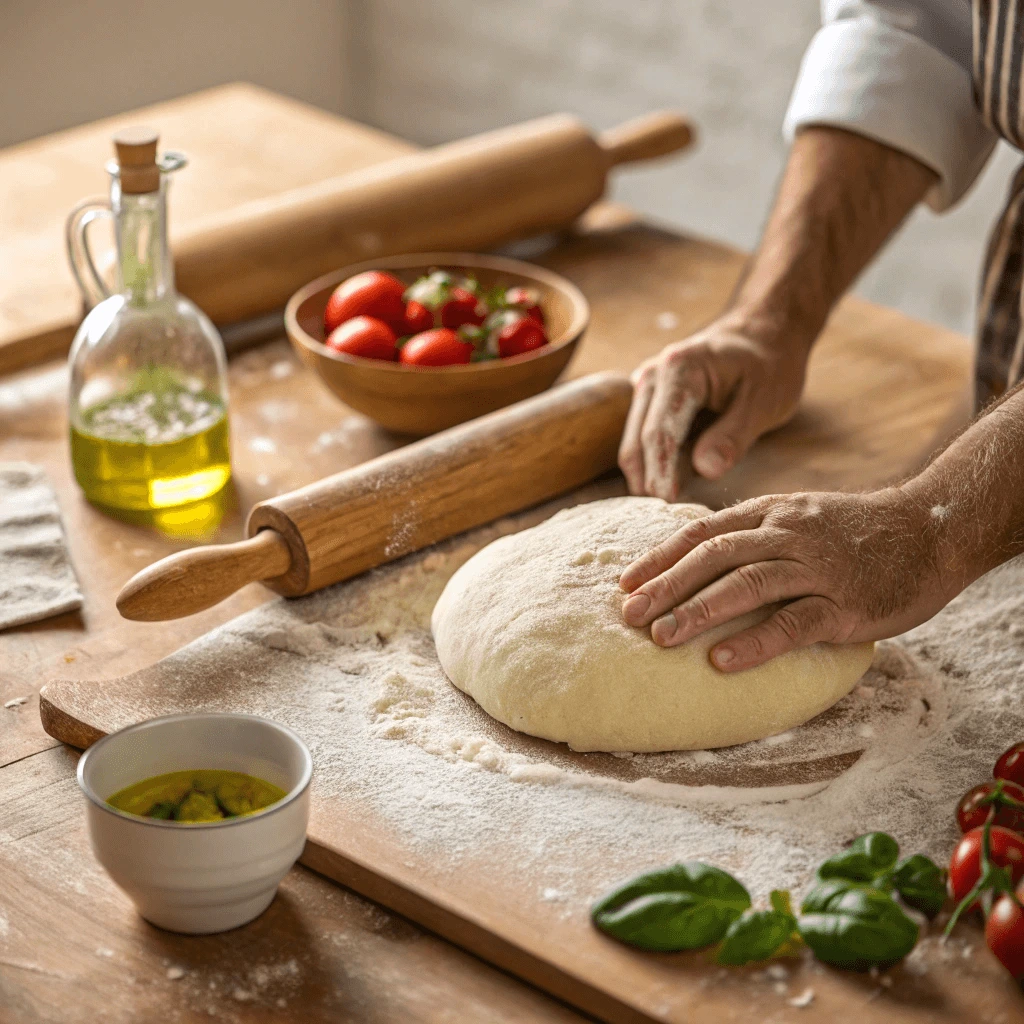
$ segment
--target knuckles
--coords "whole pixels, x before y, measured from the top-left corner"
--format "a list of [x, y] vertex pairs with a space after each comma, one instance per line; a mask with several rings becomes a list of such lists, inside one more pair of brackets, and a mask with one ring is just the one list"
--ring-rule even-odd
[[647, 361], [635, 370], [632, 376], [632, 382], [636, 391], [643, 390], [644, 388], [653, 386], [656, 373], [657, 365], [655, 361]]
[[756, 563], [741, 566], [735, 570], [735, 576], [748, 597], [759, 603], [763, 603], [767, 598], [770, 590], [771, 582], [768, 572], [760, 565]]
[[788, 607], [782, 607], [773, 617], [774, 625], [792, 645], [798, 644], [803, 638], [808, 628], [803, 616], [794, 612]]
[[676, 618], [682, 619], [680, 626], [684, 622], [698, 633], [710, 627], [712, 616], [712, 610], [705, 599], [698, 594], [680, 608]]
[[663, 611], [679, 602], [684, 594], [683, 585], [671, 569], [656, 577], [642, 588], [642, 592], [652, 599], [652, 607]]
[[765, 644], [760, 631], [755, 630], [748, 633], [741, 638], [737, 638], [733, 644], [740, 661], [745, 662], [751, 661], [756, 662], [763, 661], [766, 655]]
[[701, 544], [702, 554], [705, 560], [714, 562], [730, 560], [736, 554], [736, 543], [730, 534], [719, 534], [711, 537]]

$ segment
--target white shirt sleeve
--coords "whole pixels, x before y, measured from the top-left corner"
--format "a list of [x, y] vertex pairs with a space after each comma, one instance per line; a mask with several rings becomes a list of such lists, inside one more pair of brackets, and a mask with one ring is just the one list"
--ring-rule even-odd
[[959, 200], [978, 176], [998, 139], [984, 124], [972, 98], [971, 65], [971, 21], [969, 0], [822, 0], [823, 26], [813, 38], [805, 54], [785, 118], [784, 132], [789, 141], [806, 125], [833, 125], [867, 136], [909, 154], [937, 172], [941, 179], [925, 199], [934, 210], [943, 210]]

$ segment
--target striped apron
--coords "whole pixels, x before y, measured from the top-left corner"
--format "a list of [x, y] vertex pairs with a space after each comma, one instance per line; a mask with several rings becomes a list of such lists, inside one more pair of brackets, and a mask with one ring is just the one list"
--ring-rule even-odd
[[[1024, 280], [1024, 164], [1012, 179], [1007, 204], [989, 239], [978, 305], [978, 350], [975, 381], [976, 405], [979, 409], [1001, 395], [1024, 376], [1024, 332], [1022, 328], [1022, 284]], [[986, 124], [1018, 149], [1024, 149], [1024, 77], [1021, 64], [1024, 57], [1024, 0], [972, 0], [973, 40], [973, 79], [974, 99]]]

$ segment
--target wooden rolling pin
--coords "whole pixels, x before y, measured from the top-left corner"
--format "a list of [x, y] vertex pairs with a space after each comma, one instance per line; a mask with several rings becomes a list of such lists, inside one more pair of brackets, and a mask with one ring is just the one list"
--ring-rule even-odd
[[174, 246], [177, 286], [218, 323], [231, 323], [281, 308], [295, 290], [310, 280], [340, 266], [388, 255], [442, 250], [469, 251], [492, 248], [509, 241], [567, 225], [604, 194], [609, 170], [616, 165], [659, 157], [686, 148], [693, 138], [690, 124], [677, 113], [663, 112], [645, 116], [594, 137], [582, 122], [566, 114], [554, 115], [415, 153], [264, 200], [247, 203], [198, 224]]
[[117, 608], [128, 619], [156, 621], [182, 617], [209, 608], [251, 581], [261, 581], [282, 595], [299, 596], [351, 577], [456, 534], [572, 490], [613, 467], [632, 393], [629, 380], [611, 373], [596, 373], [432, 436], [315, 483], [255, 505], [247, 522], [248, 541], [190, 549], [164, 558], [135, 575], [117, 596]]

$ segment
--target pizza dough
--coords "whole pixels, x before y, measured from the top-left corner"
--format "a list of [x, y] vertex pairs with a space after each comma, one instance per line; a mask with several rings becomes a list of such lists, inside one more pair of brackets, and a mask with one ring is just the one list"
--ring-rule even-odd
[[517, 731], [571, 745], [577, 751], [644, 752], [713, 748], [764, 738], [805, 722], [846, 695], [871, 664], [873, 643], [836, 646], [823, 644], [791, 652], [757, 668], [734, 674], [720, 673], [707, 658], [716, 641], [768, 616], [764, 609], [733, 620], [673, 649], [655, 646], [647, 630], [626, 626], [620, 613], [624, 596], [617, 583], [622, 570], [633, 560], [691, 520], [710, 512], [700, 505], [670, 505], [659, 499], [627, 497], [603, 500], [564, 510], [536, 527], [497, 540], [478, 552], [453, 575], [433, 610], [432, 627], [440, 663], [451, 680], [494, 718]]

